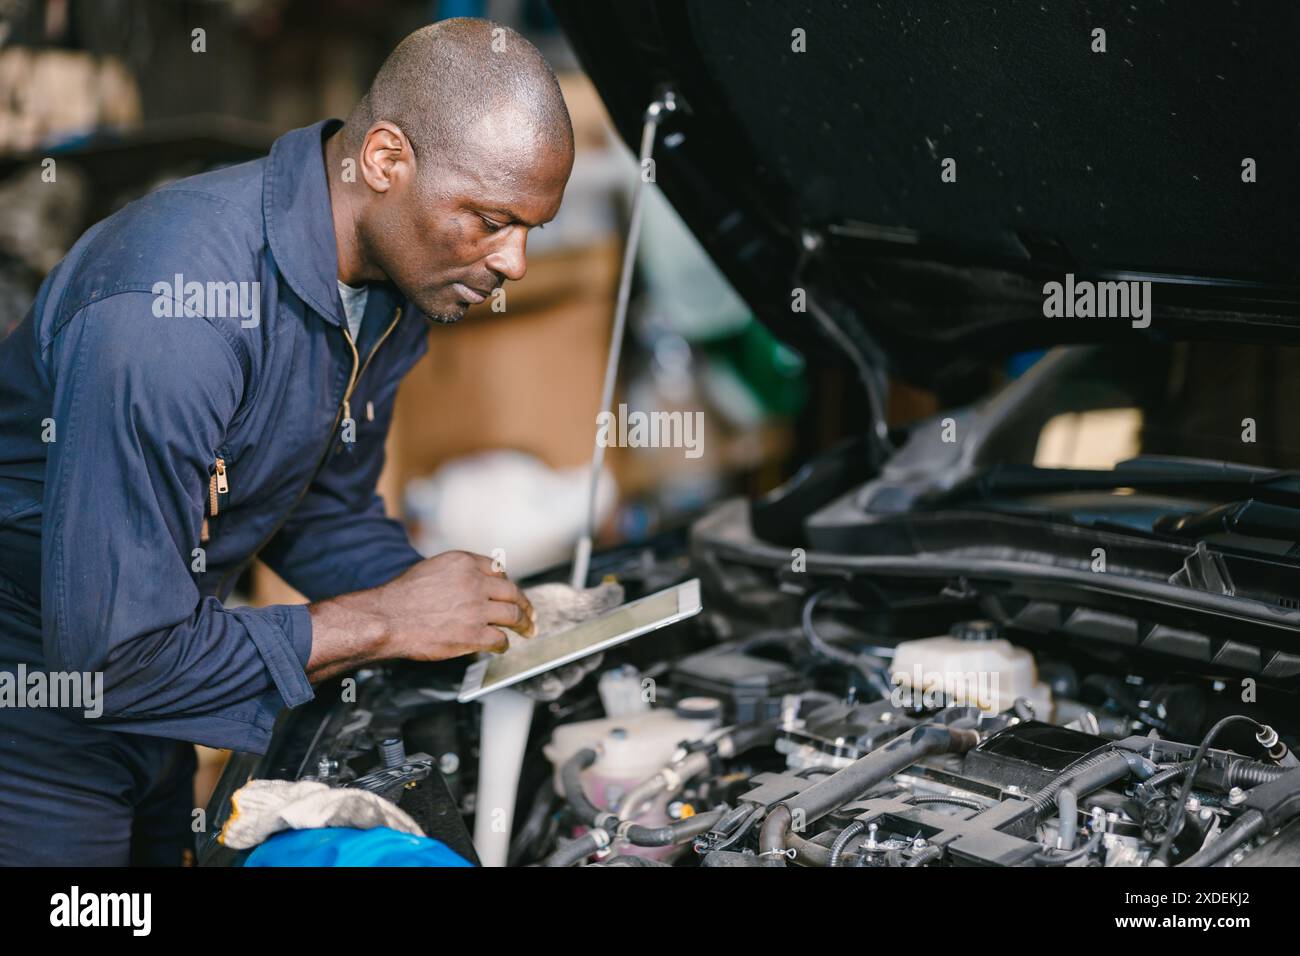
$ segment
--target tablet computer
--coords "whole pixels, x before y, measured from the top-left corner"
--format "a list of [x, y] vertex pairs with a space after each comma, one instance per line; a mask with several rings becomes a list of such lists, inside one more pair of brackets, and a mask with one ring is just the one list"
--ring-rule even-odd
[[620, 606], [600, 616], [576, 625], [568, 630], [512, 647], [506, 653], [483, 655], [467, 669], [458, 697], [459, 702], [471, 701], [494, 691], [523, 681], [552, 669], [604, 650], [699, 613], [702, 609], [699, 580], [693, 579], [675, 586]]

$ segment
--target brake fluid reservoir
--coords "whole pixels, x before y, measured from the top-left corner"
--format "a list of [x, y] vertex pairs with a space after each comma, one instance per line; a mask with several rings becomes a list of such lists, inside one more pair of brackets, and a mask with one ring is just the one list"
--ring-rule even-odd
[[1003, 639], [965, 640], [949, 635], [902, 642], [897, 645], [891, 669], [893, 699], [897, 706], [943, 706], [947, 702], [979, 707], [990, 714], [1010, 710], [1016, 699], [1024, 697], [1030, 704], [1037, 719], [1050, 720], [1052, 703], [1050, 688], [1039, 681], [1033, 654]]

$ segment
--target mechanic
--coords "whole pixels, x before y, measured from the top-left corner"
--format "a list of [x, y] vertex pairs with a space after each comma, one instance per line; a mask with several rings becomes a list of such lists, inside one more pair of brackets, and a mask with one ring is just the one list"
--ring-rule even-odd
[[[0, 347], [0, 669], [102, 675], [102, 716], [66, 706], [0, 706], [0, 864], [178, 864], [192, 842], [194, 744], [264, 753], [278, 712], [313, 699], [313, 684], [374, 660], [438, 660], [508, 645], [502, 626], [532, 634], [534, 614], [525, 597], [487, 558], [454, 551], [422, 560], [375, 491], [397, 385], [427, 348], [428, 323], [453, 323], [507, 280], [524, 276], [527, 233], [556, 215], [573, 163], [573, 132], [560, 88], [540, 53], [516, 32], [484, 20], [457, 19], [418, 30], [395, 48], [346, 122], [328, 121], [282, 135], [264, 159], [174, 182], [91, 228], [46, 279], [24, 320]], [[222, 601], [255, 555], [310, 599], [306, 606], [223, 607]]]

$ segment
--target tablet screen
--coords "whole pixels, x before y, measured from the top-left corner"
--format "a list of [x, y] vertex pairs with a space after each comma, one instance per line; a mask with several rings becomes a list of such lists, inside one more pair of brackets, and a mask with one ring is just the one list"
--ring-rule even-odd
[[621, 606], [595, 619], [576, 625], [569, 630], [513, 647], [507, 652], [477, 663], [487, 665], [478, 688], [469, 687], [468, 677], [477, 677], [475, 666], [467, 675], [467, 685], [459, 698], [463, 700], [518, 681], [596, 652], [697, 613], [700, 609], [698, 579]]

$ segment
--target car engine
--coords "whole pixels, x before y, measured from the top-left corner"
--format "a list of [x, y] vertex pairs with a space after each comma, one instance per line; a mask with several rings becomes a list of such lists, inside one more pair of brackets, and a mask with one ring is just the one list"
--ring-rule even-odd
[[[1194, 673], [1117, 648], [1015, 630], [981, 617], [940, 614], [935, 600], [878, 595], [890, 609], [872, 608], [860, 588], [830, 583], [811, 589], [788, 586], [718, 596], [717, 609], [611, 651], [582, 681], [555, 699], [534, 703], [514, 805], [484, 805], [478, 778], [483, 740], [477, 705], [455, 703], [455, 664], [396, 664], [364, 671], [329, 704], [298, 716], [259, 766], [232, 766], [214, 802], [219, 806], [249, 775], [310, 780], [371, 790], [395, 801], [433, 835], [470, 859], [478, 858], [466, 824], [487, 814], [509, 865], [840, 867], [1270, 865], [1300, 862], [1300, 765], [1287, 742], [1296, 731], [1251, 702], [1254, 678]], [[683, 578], [681, 559], [650, 566], [645, 557], [620, 569], [629, 592], [645, 593]], [[1294, 715], [1286, 689], [1269, 687], [1268, 699]]]

